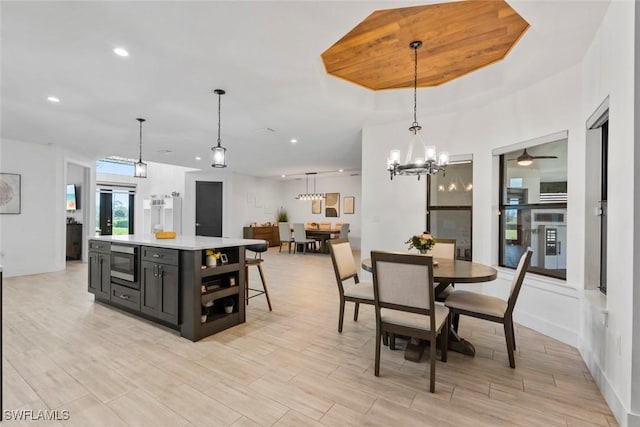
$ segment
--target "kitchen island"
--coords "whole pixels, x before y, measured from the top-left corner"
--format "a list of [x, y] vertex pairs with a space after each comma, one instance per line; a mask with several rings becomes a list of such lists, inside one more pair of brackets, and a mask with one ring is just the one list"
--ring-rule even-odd
[[[96, 236], [89, 240], [88, 290], [95, 295], [96, 301], [122, 309], [132, 314], [178, 330], [183, 337], [195, 341], [246, 321], [245, 306], [245, 246], [264, 242], [262, 240], [206, 237], [202, 236], [178, 236], [173, 239], [158, 239], [151, 235], [126, 235], [122, 236]], [[224, 264], [212, 265], [207, 262], [206, 251], [209, 249], [220, 253]]]

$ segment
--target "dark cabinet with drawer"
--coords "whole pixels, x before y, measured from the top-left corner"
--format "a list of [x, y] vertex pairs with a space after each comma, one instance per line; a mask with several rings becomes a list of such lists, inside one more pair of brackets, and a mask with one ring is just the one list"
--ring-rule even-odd
[[279, 229], [278, 227], [268, 226], [270, 227], [243, 227], [243, 238], [248, 239], [255, 239], [264, 240], [268, 242], [269, 247], [280, 246]]
[[179, 325], [179, 269], [178, 265], [179, 251], [175, 250], [149, 247], [142, 247], [141, 276], [141, 291], [140, 312], [173, 325]]
[[110, 269], [110, 245], [107, 243], [98, 243], [90, 241], [88, 254], [89, 258], [88, 273], [88, 291], [99, 297], [106, 299], [110, 299], [110, 282], [111, 278]]
[[82, 257], [82, 224], [75, 223], [71, 224], [67, 224], [66, 229], [66, 258], [73, 260], [80, 260]]
[[140, 311], [140, 291], [133, 289], [113, 283], [111, 285], [111, 291], [110, 300], [113, 304], [118, 305], [136, 311]]

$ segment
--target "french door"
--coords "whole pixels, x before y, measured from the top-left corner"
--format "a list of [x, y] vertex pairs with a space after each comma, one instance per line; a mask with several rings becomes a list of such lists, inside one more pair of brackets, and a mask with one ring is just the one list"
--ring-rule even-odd
[[135, 187], [121, 187], [102, 185], [98, 185], [96, 196], [96, 235], [121, 235], [134, 234], [134, 213]]

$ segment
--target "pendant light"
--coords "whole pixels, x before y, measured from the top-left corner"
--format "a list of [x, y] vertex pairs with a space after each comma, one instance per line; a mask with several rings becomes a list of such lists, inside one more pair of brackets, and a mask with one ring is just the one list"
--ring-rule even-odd
[[[387, 161], [387, 169], [390, 173], [391, 181], [395, 175], [408, 175], [417, 176], [419, 181], [421, 175], [430, 175], [444, 170], [449, 161], [449, 153], [442, 151], [438, 157], [435, 146], [426, 146], [420, 133], [421, 127], [417, 122], [417, 51], [422, 45], [422, 41], [414, 41], [409, 44], [410, 48], [414, 50], [414, 120], [410, 128], [411, 136], [407, 153], [404, 164], [400, 164], [400, 150], [395, 149], [390, 151], [390, 155]], [[424, 148], [424, 157], [418, 157], [412, 158], [414, 145], [417, 139]]]
[[221, 89], [215, 89], [214, 93], [218, 95], [218, 129], [217, 146], [211, 148], [213, 155], [213, 160], [212, 167], [217, 168], [222, 168], [226, 167], [226, 148], [221, 145], [221, 135], [220, 131], [221, 127], [221, 96], [227, 93]]
[[[321, 200], [325, 198], [325, 193], [317, 193], [316, 184], [316, 178], [317, 172], [306, 173], [306, 193], [300, 194], [295, 198], [298, 200]], [[309, 193], [309, 175], [313, 175], [314, 179], [314, 193]]]
[[142, 123], [146, 120], [143, 118], [138, 118], [135, 120], [139, 121], [140, 134], [139, 143], [139, 161], [135, 164], [134, 177], [139, 178], [147, 178], [147, 164], [142, 161]]

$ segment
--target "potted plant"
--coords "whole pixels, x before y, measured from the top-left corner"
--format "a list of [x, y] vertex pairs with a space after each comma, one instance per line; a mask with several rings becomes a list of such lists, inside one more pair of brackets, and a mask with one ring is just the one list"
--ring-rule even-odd
[[277, 215], [278, 222], [288, 222], [288, 216], [286, 211], [282, 206], [279, 210], [278, 208], [278, 217]]
[[228, 314], [233, 312], [234, 304], [234, 302], [232, 298], [226, 298], [224, 302], [224, 307], [225, 313], [227, 313]]
[[222, 254], [211, 249], [207, 249], [205, 252], [206, 256], [206, 266], [209, 267], [215, 267], [217, 264]]

